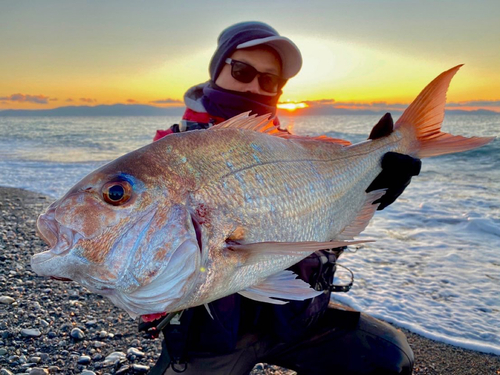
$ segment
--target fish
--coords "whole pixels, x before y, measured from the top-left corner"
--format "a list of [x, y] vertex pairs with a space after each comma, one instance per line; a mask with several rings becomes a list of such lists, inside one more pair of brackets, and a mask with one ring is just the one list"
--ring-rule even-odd
[[466, 137], [452, 135], [441, 131], [448, 86], [461, 64], [439, 75], [413, 101], [394, 125], [392, 121], [381, 121], [374, 128], [366, 141], [354, 144], [325, 136], [313, 137], [298, 136], [278, 128], [265, 116], [242, 114], [209, 129], [172, 134], [120, 157], [86, 176], [38, 217], [37, 226], [41, 238], [49, 245], [49, 249], [33, 256], [30, 264], [36, 274], [63, 280], [74, 280], [88, 289], [105, 297], [133, 317], [178, 311], [207, 303], [235, 293], [259, 301], [278, 304], [315, 297], [320, 293], [287, 269], [315, 251], [368, 242], [355, 239], [367, 226], [379, 205], [375, 203], [386, 191], [382, 189], [366, 193], [367, 188], [380, 172], [382, 156], [391, 151], [422, 158], [475, 149], [493, 141], [492, 137]]

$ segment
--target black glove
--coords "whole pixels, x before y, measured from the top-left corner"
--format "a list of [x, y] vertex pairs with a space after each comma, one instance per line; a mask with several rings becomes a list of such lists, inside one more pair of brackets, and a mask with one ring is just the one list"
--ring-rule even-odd
[[381, 164], [382, 167], [382, 171], [369, 186], [366, 191], [367, 192], [380, 189], [387, 189], [386, 193], [373, 203], [381, 203], [376, 210], [382, 210], [391, 204], [402, 194], [406, 187], [410, 184], [412, 176], [416, 176], [420, 173], [421, 165], [421, 160], [403, 154], [392, 152], [388, 152], [383, 156]]

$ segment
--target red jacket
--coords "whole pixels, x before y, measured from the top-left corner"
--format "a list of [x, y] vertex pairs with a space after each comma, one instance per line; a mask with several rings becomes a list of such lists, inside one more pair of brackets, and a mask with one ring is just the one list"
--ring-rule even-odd
[[[214, 124], [218, 124], [226, 120], [226, 119], [216, 116], [212, 116], [206, 112], [197, 112], [189, 108], [186, 108], [185, 112], [182, 118], [182, 120], [195, 122], [207, 124], [209, 123]], [[169, 134], [174, 133], [174, 131], [171, 127], [165, 130], [157, 130], [153, 141], [156, 141], [164, 137]], [[274, 119], [274, 124], [279, 126], [280, 124], [279, 120], [276, 116]]]

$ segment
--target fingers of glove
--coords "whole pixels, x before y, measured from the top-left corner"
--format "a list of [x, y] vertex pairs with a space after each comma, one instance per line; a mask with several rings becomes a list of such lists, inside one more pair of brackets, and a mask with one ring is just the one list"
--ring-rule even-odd
[[394, 152], [387, 152], [382, 158], [381, 166], [383, 170], [392, 171], [393, 173], [402, 174], [408, 175], [409, 177], [413, 176], [417, 176], [420, 172], [421, 168], [421, 160], [407, 155]]
[[404, 191], [411, 181], [411, 180], [412, 179], [408, 180], [406, 184], [401, 185], [397, 188], [388, 189], [384, 195], [380, 198], [377, 200], [372, 203], [375, 204], [380, 203], [376, 210], [382, 210], [394, 202]]

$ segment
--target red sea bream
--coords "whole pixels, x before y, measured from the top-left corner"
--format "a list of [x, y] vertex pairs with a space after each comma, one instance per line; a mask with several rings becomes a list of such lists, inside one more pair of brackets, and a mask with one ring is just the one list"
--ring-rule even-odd
[[319, 294], [286, 269], [316, 250], [343, 246], [364, 230], [378, 206], [372, 203], [384, 194], [383, 190], [366, 193], [366, 189], [381, 171], [381, 158], [386, 152], [393, 151], [421, 158], [473, 149], [489, 142], [491, 138], [453, 136], [440, 131], [448, 85], [459, 66], [443, 73], [426, 87], [391, 129], [364, 142], [353, 145], [326, 137], [298, 137], [277, 129], [263, 117], [238, 116], [208, 130], [176, 133], [123, 156], [95, 171], [76, 184], [65, 196], [55, 202], [38, 218], [38, 230], [51, 249], [33, 256], [32, 268], [39, 275], [74, 280], [94, 292], [104, 295], [132, 316], [177, 311], [209, 302], [234, 293], [270, 303], [283, 303], [282, 299], [309, 299]]

